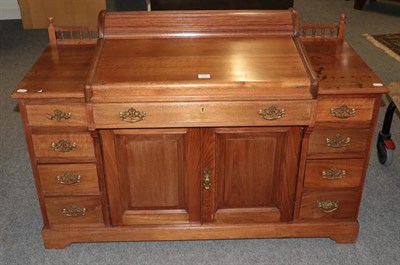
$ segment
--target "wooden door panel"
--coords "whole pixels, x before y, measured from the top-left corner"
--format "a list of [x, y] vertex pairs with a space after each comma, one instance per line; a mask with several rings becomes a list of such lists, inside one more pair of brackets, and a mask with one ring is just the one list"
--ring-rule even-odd
[[129, 196], [125, 197], [128, 209], [167, 208], [183, 208], [185, 192], [184, 187], [184, 171], [183, 167], [184, 155], [184, 134], [176, 134], [160, 139], [160, 135], [131, 135], [121, 134], [116, 136], [116, 144], [117, 150], [123, 151], [116, 156], [125, 161], [120, 170], [127, 179], [123, 187]]
[[203, 209], [202, 222], [211, 221], [222, 223], [232, 223], [271, 222], [288, 221], [292, 219], [295, 183], [297, 176], [297, 166], [300, 148], [301, 132], [301, 127], [276, 127], [274, 128], [232, 128], [204, 129], [206, 133], [203, 133], [203, 143], [208, 141], [207, 148], [215, 150], [212, 158], [206, 156], [204, 161], [209, 161], [207, 165], [211, 167], [215, 186], [208, 190], [203, 190], [203, 201], [214, 201]]
[[276, 172], [280, 161], [276, 162], [277, 156], [274, 154], [281, 148], [276, 145], [279, 143], [277, 134], [262, 135], [255, 135], [238, 134], [234, 135], [225, 135], [218, 138], [219, 143], [216, 143], [220, 150], [217, 154], [218, 178], [218, 182], [221, 189], [219, 201], [220, 208], [234, 208], [270, 206], [273, 202], [273, 177]]
[[139, 130], [107, 130], [101, 131], [103, 142], [103, 151], [108, 192], [113, 224], [122, 225], [187, 223], [191, 221], [199, 221], [200, 208], [197, 202], [200, 196], [199, 189], [189, 186], [189, 183], [198, 182], [199, 175], [192, 171], [199, 169], [200, 156], [195, 154], [199, 152], [192, 147], [199, 144], [200, 137], [194, 129], [169, 129], [149, 130], [141, 129]]

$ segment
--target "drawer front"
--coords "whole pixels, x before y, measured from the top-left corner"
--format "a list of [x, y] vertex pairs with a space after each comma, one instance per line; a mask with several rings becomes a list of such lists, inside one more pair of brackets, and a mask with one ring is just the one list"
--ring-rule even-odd
[[353, 191], [336, 191], [332, 192], [307, 192], [303, 193], [302, 198], [300, 213], [300, 219], [330, 219], [334, 218], [343, 219], [356, 219], [357, 215], [358, 201], [358, 193]]
[[34, 151], [37, 158], [63, 158], [68, 159], [73, 158], [85, 160], [85, 159], [89, 159], [93, 160], [95, 156], [93, 142], [92, 138], [89, 133], [67, 133], [63, 134], [42, 134], [32, 135], [32, 139], [33, 143]]
[[308, 154], [329, 153], [342, 153], [361, 152], [365, 152], [367, 148], [368, 139], [369, 133], [369, 129], [350, 129], [320, 130], [318, 129], [313, 131], [310, 137], [309, 143]]
[[82, 126], [87, 126], [87, 122], [86, 111], [85, 106], [81, 104], [70, 104], [66, 105], [58, 104], [52, 105], [26, 105], [29, 126], [46, 126], [65, 127], [69, 127], [73, 126], [77, 127]]
[[95, 127], [100, 128], [167, 127], [191, 127], [214, 126], [265, 126], [288, 125], [306, 125], [310, 124], [312, 107], [314, 102], [309, 100], [300, 101], [242, 102], [195, 102], [185, 103], [181, 102], [167, 103], [142, 103], [120, 104], [95, 104], [93, 108]]
[[336, 159], [332, 160], [311, 160], [307, 161], [306, 168], [304, 183], [304, 187], [309, 188], [316, 188], [323, 187], [330, 188], [353, 187], [358, 187], [360, 184], [363, 170], [364, 160], [360, 159], [347, 159], [345, 160]]
[[104, 225], [102, 209], [101, 204], [101, 200], [99, 196], [78, 196], [73, 197], [45, 197], [45, 204], [47, 212], [48, 219], [51, 226], [102, 226]]
[[42, 190], [45, 195], [57, 195], [61, 194], [70, 195], [82, 193], [89, 194], [99, 194], [99, 187], [96, 166], [95, 164], [57, 164], [53, 165], [38, 165], [38, 169]]
[[317, 114], [316, 118], [317, 122], [331, 122], [350, 123], [354, 121], [357, 122], [362, 122], [366, 124], [369, 124], [372, 118], [374, 105], [374, 98], [350, 98], [348, 99], [338, 99], [322, 100], [318, 101], [317, 110]]

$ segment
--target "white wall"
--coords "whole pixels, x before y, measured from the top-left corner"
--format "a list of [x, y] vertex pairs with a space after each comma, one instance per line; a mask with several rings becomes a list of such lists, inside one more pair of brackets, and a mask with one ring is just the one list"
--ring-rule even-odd
[[0, 0], [0, 20], [13, 19], [19, 19], [21, 18], [19, 9], [18, 0]]

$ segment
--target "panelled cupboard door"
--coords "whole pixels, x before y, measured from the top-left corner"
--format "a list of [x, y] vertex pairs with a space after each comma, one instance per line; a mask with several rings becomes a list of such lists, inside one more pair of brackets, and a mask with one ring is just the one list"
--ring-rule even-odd
[[286, 222], [292, 219], [299, 156], [301, 140], [301, 127], [266, 127], [264, 128], [209, 128], [203, 129], [203, 155], [202, 216], [203, 222], [229, 223], [253, 223]]
[[240, 223], [257, 223], [286, 222], [292, 219], [301, 137], [301, 127], [255, 127], [253, 128], [210, 128], [101, 130], [102, 146], [107, 189], [109, 199], [112, 223], [116, 225], [139, 225], [186, 224], [191, 222]]
[[103, 154], [107, 188], [110, 206], [112, 223], [116, 225], [133, 225], [182, 224], [200, 221], [200, 185], [199, 181], [200, 163], [200, 130], [196, 129], [131, 129], [125, 130], [104, 130], [100, 132], [102, 140]]

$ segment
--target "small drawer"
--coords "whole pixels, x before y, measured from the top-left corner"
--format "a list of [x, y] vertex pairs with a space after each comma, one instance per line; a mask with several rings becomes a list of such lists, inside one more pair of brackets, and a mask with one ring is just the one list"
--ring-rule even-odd
[[101, 200], [99, 196], [74, 196], [69, 197], [45, 197], [45, 204], [48, 218], [50, 226], [102, 226], [104, 225], [102, 208], [101, 204]]
[[86, 160], [94, 160], [95, 155], [94, 152], [93, 140], [89, 133], [65, 133], [61, 134], [36, 134], [32, 135], [33, 146], [36, 158], [50, 158], [50, 159], [54, 158]]
[[369, 131], [368, 129], [361, 129], [357, 130], [351, 129], [339, 129], [325, 130], [317, 129], [312, 132], [310, 137], [309, 142], [308, 154], [328, 153], [342, 153], [361, 152], [365, 152], [367, 148], [368, 141]]
[[52, 105], [27, 105], [26, 108], [27, 112], [28, 122], [30, 126], [39, 126], [70, 127], [87, 127], [87, 123], [86, 110], [85, 106], [81, 104], [70, 104], [66, 105], [60, 104], [56, 104]]
[[95, 164], [56, 164], [52, 165], [37, 165], [42, 190], [45, 195], [68, 195], [81, 194], [83, 193], [93, 195], [99, 195], [99, 187], [96, 166]]
[[300, 213], [300, 219], [356, 219], [357, 215], [358, 203], [358, 199], [359, 195], [358, 192], [352, 191], [334, 191], [332, 192], [307, 192], [303, 193], [302, 197]]
[[94, 104], [93, 111], [95, 123], [97, 128], [121, 128], [172, 127], [192, 127], [215, 126], [268, 126], [291, 125], [310, 125], [312, 108], [314, 102], [310, 100], [303, 100], [301, 101], [265, 101], [243, 102], [198, 102], [142, 103], [120, 104]]
[[318, 188], [323, 187], [330, 188], [359, 187], [361, 179], [363, 170], [364, 160], [360, 159], [334, 159], [332, 160], [308, 160], [306, 166], [305, 176], [304, 183], [304, 187], [309, 188]]
[[372, 118], [374, 106], [374, 98], [349, 98], [347, 99], [341, 99], [319, 100], [317, 107], [317, 111], [316, 122], [340, 122], [340, 123], [359, 122], [369, 124]]

